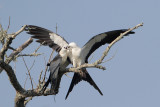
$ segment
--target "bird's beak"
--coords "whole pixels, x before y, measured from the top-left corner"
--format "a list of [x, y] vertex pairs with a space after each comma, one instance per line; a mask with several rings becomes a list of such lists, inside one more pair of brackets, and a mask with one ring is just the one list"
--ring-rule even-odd
[[71, 46], [67, 46], [67, 49], [70, 50], [71, 50]]
[[68, 53], [72, 52], [72, 47], [71, 46], [67, 46], [67, 51]]

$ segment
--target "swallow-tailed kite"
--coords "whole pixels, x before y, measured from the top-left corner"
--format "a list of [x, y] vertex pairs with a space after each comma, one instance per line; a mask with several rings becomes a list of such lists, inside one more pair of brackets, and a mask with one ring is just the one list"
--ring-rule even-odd
[[[98, 48], [103, 45], [107, 43], [111, 43], [113, 41], [119, 36], [120, 36], [120, 34], [125, 32], [126, 31], [128, 30], [126, 29], [122, 29], [120, 30], [115, 30], [103, 33], [100, 34], [93, 37], [81, 48], [76, 45], [77, 44], [73, 42], [69, 44], [70, 49], [72, 54], [69, 54], [69, 58], [72, 63], [74, 67], [78, 67], [83, 64], [86, 63], [88, 63], [88, 57]], [[94, 86], [94, 88], [98, 90], [101, 95], [103, 95], [102, 93], [96, 85], [93, 85], [96, 83], [92, 82], [92, 79], [84, 67], [81, 73], [74, 73], [74, 75], [71, 82], [70, 86], [65, 99], [67, 99], [67, 98], [69, 94], [72, 90], [74, 86], [75, 85], [82, 80], [88, 81], [90, 84]], [[133, 34], [136, 32], [132, 32], [133, 31], [129, 32], [126, 36], [125, 34], [126, 37], [128, 34]]]
[[68, 44], [67, 41], [66, 41], [58, 35], [59, 34], [53, 33], [53, 32], [43, 28], [37, 26], [31, 25], [26, 25], [28, 26], [24, 29], [28, 32], [26, 33], [33, 35], [32, 37], [38, 39], [37, 42], [41, 43], [42, 44], [48, 46], [54, 50], [56, 50], [58, 53], [56, 57], [55, 55], [55, 57], [49, 64], [49, 68], [50, 74], [48, 79], [44, 86], [43, 85], [42, 92], [44, 92], [46, 88], [49, 84], [50, 82], [51, 86], [51, 90], [52, 88], [55, 92], [55, 94], [58, 93], [59, 86], [60, 84], [61, 78], [65, 72], [64, 73], [64, 69], [68, 66], [70, 61], [69, 61], [68, 57], [67, 48]]

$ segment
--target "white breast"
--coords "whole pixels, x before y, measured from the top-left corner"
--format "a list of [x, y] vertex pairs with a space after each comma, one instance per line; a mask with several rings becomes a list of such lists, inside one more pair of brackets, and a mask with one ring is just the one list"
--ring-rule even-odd
[[81, 48], [77, 47], [78, 48], [73, 48], [72, 51], [72, 56], [73, 66], [76, 67], [80, 66], [81, 64], [81, 59], [80, 55], [81, 51]]

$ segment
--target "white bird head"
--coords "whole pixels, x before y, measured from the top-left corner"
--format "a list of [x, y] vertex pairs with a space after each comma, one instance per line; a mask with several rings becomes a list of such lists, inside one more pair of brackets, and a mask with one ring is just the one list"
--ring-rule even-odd
[[70, 47], [68, 48], [72, 47], [70, 48], [74, 48], [78, 47], [76, 43], [75, 42], [71, 42], [71, 44], [70, 42], [68, 46]]
[[67, 47], [68, 52], [71, 52], [73, 48], [78, 48], [77, 44], [74, 42], [73, 42], [69, 43], [69, 45]]
[[61, 50], [59, 54], [62, 56], [67, 55], [68, 50], [68, 46], [63, 46], [61, 49]]

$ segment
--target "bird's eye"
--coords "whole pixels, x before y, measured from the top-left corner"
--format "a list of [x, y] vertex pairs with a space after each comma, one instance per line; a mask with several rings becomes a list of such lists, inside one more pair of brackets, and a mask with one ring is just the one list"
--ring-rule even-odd
[[71, 48], [69, 47], [71, 46], [67, 46], [67, 49]]

